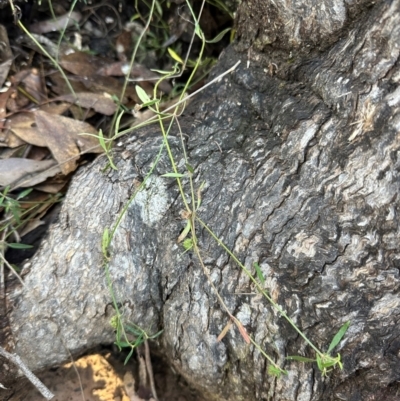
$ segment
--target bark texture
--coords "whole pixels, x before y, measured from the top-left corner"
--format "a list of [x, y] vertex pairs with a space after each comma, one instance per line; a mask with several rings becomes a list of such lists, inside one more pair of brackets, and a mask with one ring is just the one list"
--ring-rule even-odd
[[[233, 46], [225, 51], [213, 73], [213, 78], [241, 60], [236, 70], [196, 98], [180, 119], [190, 163], [196, 170], [196, 184], [205, 183], [199, 215], [251, 271], [257, 261], [265, 277], [267, 290], [317, 346], [324, 350], [341, 325], [351, 319], [351, 326], [338, 348], [343, 357], [344, 369], [323, 378], [315, 366], [284, 361], [285, 355], [314, 355], [295, 332], [255, 290], [247, 277], [204, 229], [198, 228], [199, 243], [209, 275], [232, 313], [243, 323], [252, 337], [290, 373], [277, 379], [267, 374], [267, 362], [254, 347], [246, 344], [237, 330], [232, 328], [221, 343], [216, 340], [228, 320], [195, 256], [175, 243], [186, 222], [179, 217], [183, 206], [175, 182], [159, 175], [172, 171], [165, 150], [145, 188], [133, 201], [119, 227], [112, 246], [110, 268], [114, 291], [127, 319], [152, 332], [164, 329], [158, 347], [177, 371], [205, 395], [214, 400], [395, 400], [400, 379], [399, 338], [399, 245], [400, 97], [400, 1], [381, 1], [358, 14], [354, 11], [368, 6], [369, 2], [326, 1], [318, 4], [308, 32], [301, 22], [295, 37], [285, 25], [282, 41], [269, 48], [269, 54], [238, 52]], [[153, 127], [132, 135], [114, 155], [119, 171], [101, 172], [107, 160], [101, 158], [75, 176], [57, 224], [53, 225], [39, 252], [24, 269], [26, 289], [14, 288], [8, 295], [15, 350], [33, 370], [59, 364], [69, 358], [65, 347], [75, 354], [100, 343], [113, 341], [113, 331], [108, 322], [113, 314], [102, 261], [101, 239], [104, 228], [112, 226], [142, 176], [149, 171], [162, 144], [159, 129]], [[185, 170], [178, 129], [174, 128], [169, 139], [181, 172]], [[294, 38], [293, 50], [309, 40], [314, 49], [289, 60], [290, 36]], [[272, 25], [286, 14], [280, 1], [263, 1], [266, 8], [279, 10], [281, 17], [269, 12]], [[294, 1], [291, 10], [295, 24], [299, 7], [311, 14], [313, 6]], [[254, 3], [248, 0], [238, 14], [240, 19]], [[328, 44], [323, 53], [315, 47], [320, 38]], [[237, 47], [252, 45], [244, 39]], [[320, 15], [330, 18], [330, 26]], [[188, 200], [191, 189], [185, 185]]]

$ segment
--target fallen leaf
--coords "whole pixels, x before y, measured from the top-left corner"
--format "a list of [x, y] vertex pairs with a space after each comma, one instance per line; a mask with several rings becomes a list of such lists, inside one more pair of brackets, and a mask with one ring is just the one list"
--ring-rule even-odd
[[37, 173], [41, 173], [47, 170], [52, 167], [57, 163], [53, 160], [49, 160], [37, 161], [28, 159], [20, 158], [10, 158], [5, 160], [0, 160], [0, 185], [3, 186], [13, 185], [21, 180], [27, 176], [32, 176]]
[[11, 132], [11, 130], [7, 129], [3, 129], [0, 133], [0, 147], [16, 148], [25, 144], [25, 142], [16, 135]]
[[61, 116], [51, 114], [38, 110], [34, 112], [37, 126], [46, 141], [46, 145], [50, 150], [54, 157], [60, 165], [62, 173], [66, 175], [76, 169], [76, 162], [81, 153], [89, 152], [94, 153], [103, 153], [97, 138], [87, 135], [80, 135], [85, 133], [90, 134], [97, 135], [97, 130], [89, 124], [84, 122]]
[[46, 137], [42, 135], [42, 134], [36, 125], [35, 115], [32, 113], [27, 112], [23, 113], [19, 113], [12, 116], [7, 120], [6, 126], [16, 135], [21, 139], [27, 143], [37, 146], [42, 147], [46, 147], [47, 145]]
[[75, 11], [72, 11], [68, 13], [60, 16], [55, 19], [53, 18], [43, 21], [38, 22], [30, 25], [30, 32], [38, 34], [48, 33], [49, 32], [60, 31], [68, 27], [78, 24], [82, 17], [80, 13]]
[[52, 114], [60, 115], [64, 113], [72, 106], [68, 102], [56, 103], [53, 102], [51, 103], [44, 104], [40, 106], [40, 110]]
[[20, 71], [12, 77], [12, 83], [16, 85], [21, 84], [22, 88], [28, 96], [31, 96], [35, 100], [37, 104], [41, 103], [46, 100], [46, 93], [44, 88], [43, 81], [41, 77], [37, 68], [33, 68], [31, 69], [27, 69]]
[[89, 54], [84, 52], [76, 51], [76, 52], [65, 55], [61, 57], [60, 61], [60, 65], [69, 72], [79, 76], [86, 77], [90, 76], [95, 75], [98, 69], [110, 64], [111, 62], [110, 60]]
[[13, 55], [10, 47], [6, 28], [2, 25], [0, 25], [0, 44], [1, 42], [0, 51], [0, 87], [2, 87], [4, 82], [7, 78], [10, 68], [12, 64]]
[[10, 59], [5, 61], [0, 64], [0, 87], [2, 86], [8, 76], [9, 70], [12, 64], [12, 59]]
[[59, 97], [59, 99], [75, 104], [87, 109], [94, 109], [95, 111], [104, 115], [112, 115], [116, 112], [117, 107], [114, 101], [108, 96], [87, 92], [83, 92], [79, 93], [76, 93], [76, 95], [70, 94], [64, 95]]

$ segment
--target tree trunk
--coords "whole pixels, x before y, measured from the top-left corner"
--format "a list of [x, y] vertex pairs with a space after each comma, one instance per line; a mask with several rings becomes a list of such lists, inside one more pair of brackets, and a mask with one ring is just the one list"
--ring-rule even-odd
[[[234, 326], [220, 343], [217, 338], [229, 320], [195, 254], [175, 242], [187, 222], [180, 217], [184, 208], [175, 180], [159, 176], [172, 171], [165, 149], [144, 190], [135, 197], [117, 230], [111, 246], [109, 268], [114, 291], [125, 318], [152, 333], [165, 330], [158, 339], [159, 350], [179, 373], [211, 400], [395, 400], [400, 387], [399, 328], [397, 317], [400, 313], [399, 282], [400, 252], [399, 208], [400, 132], [400, 1], [360, 2], [325, 1], [288, 3], [278, 0], [262, 0], [242, 3], [238, 12], [238, 43], [224, 52], [210, 78], [216, 77], [241, 60], [236, 70], [198, 95], [179, 119], [190, 164], [195, 170], [196, 189], [205, 182], [199, 216], [251, 272], [256, 261], [265, 277], [265, 289], [319, 349], [326, 351], [333, 336], [347, 320], [352, 324], [336, 351], [342, 355], [343, 370], [336, 369], [324, 377], [315, 365], [286, 361], [285, 356], [300, 355], [315, 358], [315, 353], [257, 290], [237, 264], [200, 224], [197, 228], [198, 243], [209, 276], [231, 313], [245, 326], [250, 336], [289, 373], [278, 378], [267, 374], [268, 362], [253, 345], [248, 345]], [[157, 125], [132, 134], [114, 153], [118, 171], [103, 170], [108, 161], [102, 156], [75, 176], [59, 217], [38, 252], [24, 269], [26, 288], [14, 287], [7, 292], [14, 349], [33, 371], [58, 364], [69, 358], [66, 348], [74, 355], [98, 344], [113, 341], [114, 334], [109, 322], [114, 313], [105, 273], [101, 245], [104, 228], [112, 227], [141, 178], [149, 172], [163, 141]], [[178, 129], [175, 125], [169, 139], [180, 173], [186, 170]], [[184, 191], [190, 201], [190, 187], [184, 179]]]

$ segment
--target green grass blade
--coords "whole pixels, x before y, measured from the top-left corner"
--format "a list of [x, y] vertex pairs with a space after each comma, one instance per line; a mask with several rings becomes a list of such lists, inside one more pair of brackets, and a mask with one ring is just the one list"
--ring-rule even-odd
[[296, 360], [296, 361], [308, 363], [309, 362], [315, 362], [315, 359], [307, 358], [308, 357], [296, 356], [289, 356], [285, 358], [288, 360]]
[[32, 247], [34, 246], [20, 243], [7, 243], [7, 245], [9, 248], [18, 249], [27, 249], [34, 248]]
[[256, 262], [253, 263], [253, 264], [256, 271], [257, 276], [262, 285], [264, 285], [265, 281], [265, 279], [258, 263]]
[[348, 321], [342, 326], [338, 332], [333, 338], [330, 345], [329, 346], [327, 353], [330, 354], [333, 349], [337, 346], [345, 334], [348, 329], [348, 328], [350, 325], [350, 321]]

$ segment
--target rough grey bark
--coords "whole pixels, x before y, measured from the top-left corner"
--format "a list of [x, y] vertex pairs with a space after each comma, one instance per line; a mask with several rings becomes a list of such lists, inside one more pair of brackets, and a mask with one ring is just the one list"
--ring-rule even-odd
[[[399, 329], [399, 233], [400, 69], [400, 1], [382, 1], [357, 16], [352, 2], [324, 2], [324, 8], [334, 10], [330, 5], [344, 7], [344, 20], [320, 35], [323, 19], [312, 22], [310, 32], [299, 29], [299, 41], [317, 38], [329, 42], [323, 53], [296, 51], [297, 59], [288, 58], [286, 44], [275, 43], [268, 54], [238, 52], [232, 47], [225, 51], [213, 73], [213, 78], [241, 60], [241, 64], [234, 72], [196, 98], [180, 119], [190, 163], [196, 169], [196, 185], [206, 182], [199, 215], [250, 270], [257, 261], [266, 277], [266, 287], [274, 300], [278, 302], [317, 346], [324, 350], [341, 325], [351, 319], [351, 327], [338, 348], [343, 358], [344, 369], [323, 377], [314, 366], [285, 361], [285, 355], [314, 355], [297, 334], [256, 291], [246, 276], [204, 230], [198, 229], [199, 244], [209, 274], [233, 314], [243, 323], [254, 339], [290, 373], [278, 379], [267, 375], [267, 363], [255, 348], [246, 344], [237, 330], [232, 328], [221, 343], [216, 340], [228, 320], [195, 256], [175, 243], [186, 222], [179, 217], [183, 207], [175, 182], [159, 176], [172, 170], [165, 151], [144, 191], [139, 193], [119, 227], [112, 245], [110, 267], [114, 290], [127, 319], [152, 332], [164, 329], [158, 347], [177, 371], [212, 400], [389, 400], [400, 391]], [[33, 370], [56, 365], [69, 358], [63, 346], [75, 354], [100, 343], [113, 341], [113, 331], [108, 322], [113, 314], [102, 261], [101, 239], [104, 228], [112, 226], [140, 179], [151, 167], [162, 142], [157, 126], [132, 135], [114, 155], [119, 171], [102, 172], [107, 160], [100, 158], [92, 165], [82, 169], [74, 179], [59, 217], [38, 253], [24, 270], [27, 289], [13, 289], [8, 295], [16, 351]], [[178, 130], [174, 127], [170, 140], [180, 171], [185, 171]], [[270, 9], [280, 2], [264, 1]], [[189, 199], [189, 186], [184, 187]]]

